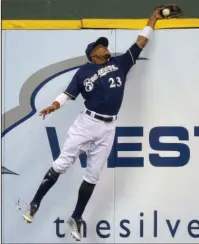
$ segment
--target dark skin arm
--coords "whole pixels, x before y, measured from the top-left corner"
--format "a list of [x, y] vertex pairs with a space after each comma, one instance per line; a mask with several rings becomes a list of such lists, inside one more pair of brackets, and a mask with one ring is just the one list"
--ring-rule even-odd
[[45, 119], [46, 115], [47, 115], [55, 111], [56, 109], [57, 111], [60, 107], [60, 106], [59, 102], [56, 101], [52, 103], [52, 105], [44, 109], [40, 112], [39, 116], [43, 116], [43, 119]]
[[[54, 101], [51, 106], [48, 107], [44, 109], [40, 112], [39, 116], [43, 116], [43, 119], [45, 119], [46, 115], [47, 115], [59, 109], [60, 107], [60, 103], [58, 101]], [[67, 100], [70, 100], [71, 99], [72, 101], [72, 97], [68, 95], [69, 99]]]
[[[147, 23], [147, 26], [149, 26], [154, 29], [156, 24], [157, 20], [162, 18], [160, 14], [160, 12], [161, 8], [159, 8], [155, 10], [154, 11], [149, 19]], [[137, 40], [136, 42], [139, 47], [143, 49], [146, 45], [148, 41], [148, 39], [147, 38], [142, 36], [138, 36]]]

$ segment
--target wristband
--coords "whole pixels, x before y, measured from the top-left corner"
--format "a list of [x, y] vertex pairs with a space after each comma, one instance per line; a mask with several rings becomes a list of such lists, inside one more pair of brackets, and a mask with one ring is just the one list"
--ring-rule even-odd
[[71, 99], [67, 94], [64, 93], [62, 93], [56, 97], [55, 101], [59, 102], [60, 106], [60, 107], [64, 105], [68, 100], [72, 100]]
[[149, 26], [145, 26], [145, 27], [140, 34], [140, 36], [147, 37], [145, 38], [150, 39], [150, 35], [151, 36], [153, 32], [153, 28]]

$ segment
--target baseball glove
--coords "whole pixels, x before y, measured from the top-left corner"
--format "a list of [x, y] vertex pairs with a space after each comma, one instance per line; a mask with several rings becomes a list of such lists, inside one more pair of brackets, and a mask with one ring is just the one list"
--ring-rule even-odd
[[[159, 8], [163, 9], [160, 12], [161, 15], [163, 19], [174, 18], [176, 18], [182, 16], [183, 12], [180, 7], [176, 4], [169, 4], [165, 5], [161, 5]], [[170, 10], [170, 14], [167, 16], [163, 15], [162, 11], [165, 9], [169, 9]]]

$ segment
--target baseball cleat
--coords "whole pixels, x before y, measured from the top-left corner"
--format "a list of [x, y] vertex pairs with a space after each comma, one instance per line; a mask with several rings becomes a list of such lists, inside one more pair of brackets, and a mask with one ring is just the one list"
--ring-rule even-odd
[[81, 231], [82, 219], [79, 219], [77, 220], [71, 217], [70, 217], [68, 221], [67, 222], [69, 226], [71, 233], [72, 236], [74, 236], [72, 237], [76, 239], [76, 241], [81, 241], [82, 236], [81, 235]]
[[30, 204], [30, 205], [29, 209], [25, 212], [23, 216], [24, 220], [28, 223], [32, 223], [34, 217], [38, 209], [38, 205], [36, 204]]

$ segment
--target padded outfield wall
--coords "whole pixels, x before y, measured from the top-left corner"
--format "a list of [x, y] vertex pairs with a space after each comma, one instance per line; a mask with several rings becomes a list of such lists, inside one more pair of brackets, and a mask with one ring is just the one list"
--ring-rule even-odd
[[[198, 189], [199, 181], [198, 175], [199, 167], [198, 161], [199, 153], [199, 105], [198, 101], [199, 79], [199, 31], [196, 16], [190, 15], [183, 19], [159, 22], [152, 39], [128, 75], [123, 104], [118, 118], [116, 135], [111, 154], [103, 171], [100, 181], [84, 214], [83, 243], [199, 243]], [[111, 19], [111, 26], [104, 26], [107, 21], [97, 23], [107, 30], [92, 29], [90, 21], [88, 30], [74, 27], [70, 30], [65, 26], [64, 30], [30, 30], [27, 18], [7, 18], [3, 15], [6, 22], [3, 23], [2, 42], [3, 60], [3, 115], [2, 141], [3, 145], [3, 188], [2, 209], [3, 243], [73, 243], [65, 223], [73, 210], [77, 197], [77, 193], [86, 166], [84, 156], [78, 158], [74, 166], [60, 178], [57, 184], [45, 198], [33, 224], [27, 225], [22, 218], [22, 213], [35, 192], [44, 174], [58, 155], [70, 125], [84, 107], [82, 96], [43, 120], [38, 116], [38, 112], [44, 107], [49, 105], [58, 94], [64, 90], [79, 67], [86, 62], [84, 54], [87, 44], [100, 36], [109, 37], [112, 55], [125, 52], [135, 40], [145, 22], [146, 14], [137, 21], [135, 14], [132, 21], [125, 19], [126, 30], [115, 24], [121, 22], [116, 19]], [[43, 22], [36, 18], [38, 22], [30, 23], [35, 26]], [[19, 20], [22, 25], [12, 27], [17, 23], [12, 21]], [[182, 28], [185, 23], [193, 28]], [[175, 25], [179, 25], [177, 29], [170, 28]]]

